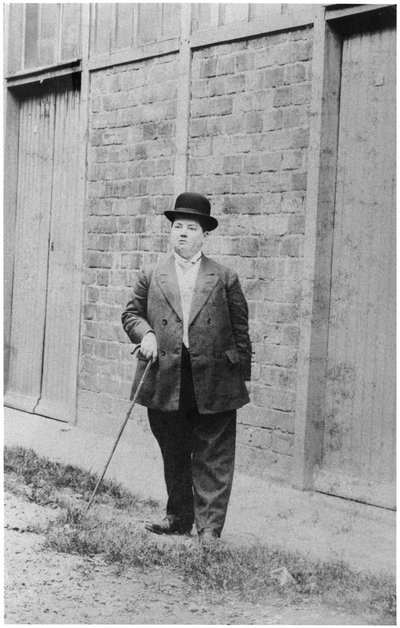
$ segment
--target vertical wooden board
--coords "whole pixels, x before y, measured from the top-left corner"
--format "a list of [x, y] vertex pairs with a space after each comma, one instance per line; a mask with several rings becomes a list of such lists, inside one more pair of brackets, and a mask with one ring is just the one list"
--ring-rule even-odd
[[75, 331], [79, 323], [80, 301], [80, 268], [75, 265], [76, 249], [79, 244], [76, 239], [76, 224], [81, 218], [81, 207], [77, 201], [79, 174], [77, 166], [77, 156], [79, 152], [80, 91], [65, 90], [56, 94], [56, 112], [54, 161], [48, 281], [42, 387], [40, 401], [37, 407], [37, 412], [63, 420], [74, 420], [77, 365], [77, 347], [73, 341], [77, 335]]
[[114, 10], [114, 5], [110, 3], [96, 3], [94, 6], [94, 29], [95, 37], [93, 43], [93, 47], [91, 47], [91, 55], [110, 53], [111, 47], [111, 34], [113, 26], [113, 22], [112, 18]]
[[138, 45], [140, 46], [150, 42], [157, 41], [161, 35], [162, 3], [140, 3], [138, 7]]
[[61, 21], [61, 37], [60, 54], [63, 61], [80, 57], [81, 12], [81, 5], [78, 3], [66, 3], [61, 5], [62, 14]]
[[133, 21], [134, 17], [134, 5], [131, 3], [116, 3], [116, 27], [113, 47], [118, 50], [132, 47], [133, 43], [134, 23]]
[[12, 73], [16, 72], [22, 68], [22, 40], [23, 18], [24, 4], [11, 3], [9, 7], [9, 24], [8, 47], [8, 72]]
[[181, 5], [178, 3], [163, 3], [162, 6], [162, 38], [168, 38], [175, 37], [179, 36], [180, 32], [180, 21]]
[[25, 28], [24, 37], [25, 41], [24, 54], [24, 67], [29, 68], [35, 67], [38, 65], [39, 53], [39, 12], [40, 4], [28, 3], [25, 5]]
[[[375, 393], [371, 416], [371, 429], [372, 435], [366, 468], [376, 470], [384, 481], [394, 481], [395, 401], [395, 301], [395, 232], [396, 228], [395, 213], [395, 176], [396, 148], [394, 135], [396, 108], [395, 96], [396, 86], [395, 48], [396, 44], [395, 30], [382, 33], [371, 41], [369, 85], [369, 98], [373, 112], [373, 124], [376, 128], [376, 135], [382, 139], [379, 144], [373, 143], [370, 149], [378, 152], [376, 156], [378, 163], [377, 172], [383, 188], [378, 192], [382, 193], [381, 211], [375, 212], [373, 229], [380, 236], [375, 238], [374, 262], [376, 267], [375, 290], [372, 295], [380, 306], [376, 308], [374, 319], [371, 326], [371, 333], [375, 333], [375, 370], [370, 363], [368, 377]], [[375, 417], [382, 417], [382, 421], [377, 421]]]
[[[394, 482], [394, 433], [395, 423], [394, 404], [395, 290], [394, 275], [395, 253], [394, 242], [395, 220], [394, 190], [395, 168], [395, 37], [393, 28], [378, 32], [352, 35], [344, 41], [343, 54], [337, 179], [328, 356], [328, 368], [323, 469], [330, 473], [330, 491], [340, 494], [347, 491], [345, 476], [349, 478], [350, 491], [355, 498], [368, 501], [369, 490], [373, 501], [380, 500], [378, 485]], [[341, 476], [335, 488], [335, 474]], [[383, 501], [392, 499], [387, 491]]]
[[54, 64], [57, 60], [57, 52], [60, 7], [54, 3], [42, 3], [40, 11], [40, 31], [39, 54], [39, 65], [44, 66]]
[[225, 25], [240, 22], [247, 23], [249, 19], [249, 3], [223, 3], [221, 6], [221, 25]]
[[192, 16], [191, 29], [192, 33], [211, 27], [211, 13], [212, 5], [209, 3], [192, 3]]
[[54, 118], [54, 99], [50, 96], [29, 99], [22, 101], [20, 111], [19, 160], [18, 171], [18, 191], [16, 225], [16, 231], [10, 351], [10, 372], [7, 399], [10, 404], [25, 409], [32, 410], [40, 394], [47, 273], [49, 225], [50, 216]]
[[279, 3], [251, 3], [249, 6], [249, 21], [267, 19], [272, 16], [280, 15], [283, 11], [282, 7], [286, 6]]
[[311, 8], [317, 8], [322, 6], [320, 4], [294, 3], [285, 3], [280, 5], [282, 14], [292, 13], [295, 12], [304, 10], [308, 10]]

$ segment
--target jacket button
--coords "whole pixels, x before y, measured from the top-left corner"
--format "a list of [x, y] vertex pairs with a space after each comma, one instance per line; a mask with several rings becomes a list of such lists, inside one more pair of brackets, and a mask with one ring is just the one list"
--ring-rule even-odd
[[212, 322], [210, 318], [207, 320], [208, 325], [209, 324], [211, 324], [211, 322]]
[[164, 318], [162, 321], [163, 326], [164, 325], [167, 325], [167, 321], [168, 323], [167, 319]]
[[163, 349], [161, 352], [162, 357], [163, 356], [165, 356], [165, 352]]

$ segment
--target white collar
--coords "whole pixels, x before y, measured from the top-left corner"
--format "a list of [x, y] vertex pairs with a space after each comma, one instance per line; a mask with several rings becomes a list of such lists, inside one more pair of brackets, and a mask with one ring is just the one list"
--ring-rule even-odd
[[202, 251], [200, 249], [193, 257], [188, 260], [184, 258], [175, 251], [173, 252], [175, 260], [177, 263], [182, 265], [186, 264], [190, 264], [195, 265], [200, 259], [202, 255]]

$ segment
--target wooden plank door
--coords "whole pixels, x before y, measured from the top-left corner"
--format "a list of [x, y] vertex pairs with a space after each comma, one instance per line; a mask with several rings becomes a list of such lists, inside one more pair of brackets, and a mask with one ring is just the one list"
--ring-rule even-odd
[[9, 376], [6, 399], [6, 403], [24, 410], [33, 411], [40, 397], [46, 299], [48, 248], [51, 208], [54, 134], [55, 104], [54, 94], [22, 100], [20, 104], [18, 180], [15, 249], [14, 262]]
[[57, 93], [55, 102], [56, 110], [54, 137], [52, 193], [52, 203], [49, 240], [47, 301], [46, 306], [41, 395], [35, 411], [40, 414], [56, 417], [61, 420], [70, 421], [74, 419], [78, 361], [81, 276], [81, 239], [79, 235], [81, 228], [81, 208], [77, 202], [77, 192], [79, 177], [77, 164], [80, 147], [79, 134], [80, 90], [66, 90]]
[[395, 70], [396, 38], [394, 29], [352, 35], [344, 40], [343, 47], [338, 156], [328, 349], [328, 362], [324, 435], [323, 462], [315, 477], [315, 488], [325, 492], [387, 507], [394, 507], [395, 499], [395, 169], [396, 156], [395, 137]]
[[19, 169], [18, 186], [17, 227], [15, 251], [11, 335], [10, 375], [6, 396], [6, 405], [62, 420], [73, 421], [75, 417], [76, 385], [77, 381], [81, 279], [81, 208], [77, 202], [79, 175], [78, 171], [80, 95], [79, 89], [64, 88], [44, 96], [23, 98], [20, 105]]

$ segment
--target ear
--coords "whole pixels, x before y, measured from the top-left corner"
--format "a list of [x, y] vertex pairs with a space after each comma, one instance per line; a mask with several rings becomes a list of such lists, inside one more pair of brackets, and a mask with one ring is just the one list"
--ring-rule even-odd
[[207, 238], [209, 236], [210, 232], [208, 231], [204, 231], [203, 234], [204, 238]]

